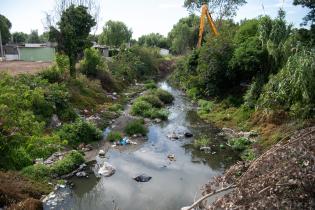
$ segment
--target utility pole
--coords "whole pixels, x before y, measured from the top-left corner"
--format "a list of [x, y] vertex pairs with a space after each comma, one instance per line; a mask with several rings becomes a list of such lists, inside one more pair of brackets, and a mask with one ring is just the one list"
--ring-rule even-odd
[[0, 44], [1, 56], [3, 60], [5, 59], [4, 56], [3, 49], [2, 40], [1, 33], [1, 29], [0, 31]]

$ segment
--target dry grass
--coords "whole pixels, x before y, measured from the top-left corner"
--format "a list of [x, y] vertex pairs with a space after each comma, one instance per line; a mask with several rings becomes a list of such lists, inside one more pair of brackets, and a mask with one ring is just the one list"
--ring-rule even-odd
[[41, 62], [23, 61], [3, 61], [1, 62], [0, 63], [0, 72], [6, 72], [11, 75], [16, 75], [20, 74], [25, 73], [35, 74], [52, 65], [52, 62]]

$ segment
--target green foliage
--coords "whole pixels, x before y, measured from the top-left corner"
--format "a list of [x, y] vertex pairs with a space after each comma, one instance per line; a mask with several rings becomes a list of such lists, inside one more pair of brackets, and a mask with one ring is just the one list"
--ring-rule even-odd
[[229, 143], [234, 150], [243, 151], [248, 148], [248, 147], [251, 143], [247, 138], [241, 137], [239, 138], [234, 138], [229, 140]]
[[68, 142], [61, 142], [60, 137], [55, 135], [53, 136], [44, 136], [40, 137], [36, 136], [33, 136], [30, 138], [26, 147], [26, 151], [32, 159], [40, 158], [44, 158], [45, 159], [49, 157], [52, 154], [60, 149], [61, 149], [63, 144], [65, 145]]
[[250, 161], [254, 160], [256, 157], [256, 156], [253, 149], [250, 149], [248, 148], [246, 149], [242, 152], [241, 157], [243, 160]]
[[80, 164], [84, 163], [84, 159], [83, 155], [79, 152], [75, 150], [72, 151], [66, 155], [65, 156], [62, 160], [56, 161], [50, 168], [50, 174], [54, 176], [56, 175], [59, 176], [67, 174], [71, 172], [77, 168]]
[[167, 120], [168, 118], [169, 113], [168, 110], [164, 109], [153, 108], [148, 110], [147, 110], [143, 112], [142, 116], [145, 117], [152, 118], [150, 119], [155, 119], [157, 118], [163, 120]]
[[145, 82], [144, 87], [147, 89], [156, 89], [157, 87], [157, 86], [154, 81], [150, 81], [146, 83]]
[[63, 54], [56, 53], [56, 59], [55, 64], [49, 67], [45, 70], [39, 73], [43, 78], [48, 80], [50, 83], [54, 83], [56, 82], [60, 83], [66, 80], [68, 76], [69, 62], [69, 61], [68, 57]]
[[194, 143], [194, 146], [198, 148], [203, 147], [209, 145], [209, 138], [206, 136], [202, 136], [198, 138], [194, 141], [193, 145]]
[[38, 30], [31, 30], [31, 32], [28, 36], [27, 42], [30, 43], [40, 43], [40, 39], [38, 34]]
[[65, 157], [61, 160], [57, 161], [50, 166], [49, 166], [42, 164], [37, 164], [33, 165], [23, 168], [22, 173], [24, 175], [34, 180], [46, 180], [50, 178], [55, 178], [53, 177], [64, 175], [69, 173], [76, 169], [78, 166], [84, 162], [84, 158], [82, 154], [79, 152], [75, 150], [74, 150], [65, 155]]
[[102, 136], [102, 132], [92, 124], [81, 119], [77, 119], [74, 123], [64, 124], [60, 130], [59, 129], [58, 134], [62, 140], [64, 140], [68, 141], [69, 145], [74, 146], [74, 147], [80, 144], [81, 143], [87, 143], [100, 140]]
[[3, 15], [0, 14], [0, 28], [2, 40], [2, 44], [4, 44], [8, 43], [11, 37], [10, 31], [11, 27], [12, 26], [10, 21]]
[[22, 173], [25, 176], [30, 178], [34, 180], [42, 181], [43, 180], [47, 180], [50, 176], [50, 168], [47, 166], [43, 164], [37, 164], [33, 165], [23, 168]]
[[212, 101], [209, 101], [201, 99], [199, 100], [198, 101], [198, 114], [202, 116], [203, 115], [207, 114], [212, 111], [214, 104]]
[[144, 125], [144, 121], [142, 120], [134, 120], [130, 122], [129, 122], [124, 129], [124, 131], [127, 135], [131, 136], [135, 134], [140, 134], [144, 136], [146, 135], [147, 131], [146, 127]]
[[304, 22], [304, 23], [302, 24], [307, 25], [308, 22], [310, 22], [312, 26], [314, 26], [315, 18], [315, 6], [313, 1], [305, 0], [294, 0], [293, 3], [295, 5], [301, 5], [303, 7], [308, 7], [310, 10], [308, 14], [303, 18]]
[[108, 141], [113, 142], [118, 141], [122, 139], [122, 134], [120, 132], [116, 131], [112, 131], [108, 134], [107, 139]]
[[13, 35], [12, 36], [13, 42], [18, 44], [19, 43], [24, 43], [26, 42], [28, 38], [28, 34], [21, 32], [15, 32], [11, 34]]
[[285, 66], [279, 72], [279, 73], [271, 77], [269, 81], [266, 85], [261, 96], [260, 95], [259, 103], [260, 107], [264, 108], [268, 108], [275, 109], [281, 107], [291, 111], [296, 117], [303, 118], [310, 116], [315, 102], [315, 84], [314, 80], [315, 76], [315, 68], [314, 64], [315, 58], [315, 54], [313, 51], [309, 51], [302, 49], [297, 52], [289, 58]]
[[129, 42], [132, 36], [132, 32], [123, 22], [119, 21], [115, 21], [109, 20], [105, 25], [103, 29], [103, 31], [99, 37], [98, 43], [116, 47], [120, 47], [122, 44], [127, 43]]
[[132, 105], [131, 110], [131, 114], [136, 115], [141, 115], [139, 116], [143, 115], [143, 113], [148, 111], [148, 110], [152, 109], [152, 105], [149, 102], [141, 100], [136, 100]]
[[198, 39], [199, 21], [199, 17], [193, 14], [191, 14], [191, 15], [185, 18], [180, 19], [178, 23], [177, 24], [173, 26], [172, 30], [169, 32], [168, 37], [170, 44], [170, 49], [172, 53], [178, 54], [182, 54], [186, 53], [197, 45]]
[[103, 68], [104, 64], [104, 62], [100, 53], [97, 49], [92, 48], [88, 48], [84, 50], [84, 56], [83, 60], [80, 61], [80, 68], [82, 73], [88, 76], [93, 76], [93, 77], [97, 76], [98, 72], [100, 68]]
[[151, 107], [160, 108], [165, 105], [163, 103], [158, 96], [151, 94], [147, 94], [142, 96], [141, 96], [136, 99], [136, 101], [144, 101], [149, 103], [153, 106]]
[[120, 104], [116, 103], [111, 105], [108, 107], [109, 112], [110, 111], [115, 112], [119, 112], [123, 110], [123, 106]]
[[246, 0], [184, 0], [184, 5], [188, 10], [192, 12], [201, 8], [202, 4], [206, 3], [209, 7], [212, 12], [212, 13], [217, 14], [221, 20], [224, 16], [227, 19], [233, 17], [240, 6], [244, 5], [246, 2]]
[[154, 91], [153, 94], [157, 96], [164, 104], [170, 104], [172, 103], [174, 99], [173, 95], [166, 91], [162, 89], [158, 89]]
[[59, 32], [55, 27], [50, 27], [50, 31], [49, 34], [50, 40], [58, 42], [58, 50], [64, 52], [69, 58], [69, 65], [70, 75], [75, 78], [76, 76], [75, 65], [78, 54], [82, 52], [83, 50], [91, 45], [89, 41], [88, 36], [92, 27], [96, 25], [96, 23], [92, 16], [88, 12], [88, 8], [80, 5], [81, 6], [70, 5], [66, 10], [62, 12], [61, 18], [57, 24], [59, 27]]
[[108, 63], [109, 68], [114, 77], [118, 80], [122, 80], [124, 84], [132, 83], [136, 80], [143, 80], [152, 79], [158, 72], [159, 60], [160, 56], [158, 52], [154, 49], [147, 48], [136, 46], [129, 49], [124, 49], [119, 52], [115, 57], [114, 55], [113, 61]]
[[155, 47], [164, 48], [168, 48], [169, 46], [167, 38], [163, 37], [164, 36], [158, 33], [151, 33], [147, 35], [141, 35], [143, 36], [139, 37], [138, 42], [139, 45], [147, 47]]

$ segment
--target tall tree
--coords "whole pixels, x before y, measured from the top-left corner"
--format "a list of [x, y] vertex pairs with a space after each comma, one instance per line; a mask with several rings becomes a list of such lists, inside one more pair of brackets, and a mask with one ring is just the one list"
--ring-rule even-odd
[[9, 42], [10, 40], [11, 34], [10, 36], [11, 23], [6, 17], [0, 14], [0, 28], [2, 39], [2, 43], [5, 44]]
[[38, 30], [31, 30], [31, 32], [28, 37], [28, 43], [40, 43], [40, 39], [38, 34]]
[[26, 42], [28, 38], [28, 34], [21, 32], [14, 32], [12, 35], [13, 42], [16, 43], [24, 43]]
[[313, 0], [294, 0], [293, 3], [295, 5], [301, 5], [302, 7], [306, 7], [310, 9], [309, 13], [304, 17], [304, 22], [305, 26], [309, 21], [311, 23], [312, 27], [314, 27], [315, 21], [315, 1]]
[[70, 68], [70, 74], [74, 79], [76, 76], [75, 64], [79, 53], [82, 53], [84, 49], [91, 46], [91, 43], [88, 38], [91, 29], [96, 23], [94, 19], [88, 12], [87, 7], [81, 6], [76, 6], [72, 5], [62, 13], [60, 21], [57, 23], [59, 30], [53, 27], [50, 27], [50, 32], [49, 36], [52, 41], [58, 41], [58, 50], [64, 52], [69, 58]]
[[184, 6], [191, 12], [195, 11], [200, 9], [203, 3], [207, 3], [209, 7], [210, 12], [216, 16], [216, 18], [220, 20], [224, 18], [228, 18], [232, 17], [236, 15], [236, 12], [239, 6], [241, 6], [246, 3], [246, 0], [185, 0], [184, 2]]
[[138, 38], [138, 44], [141, 45], [149, 47], [153, 47], [168, 48], [168, 42], [166, 38], [162, 35], [158, 33], [149, 33], [151, 34], [144, 35]]
[[127, 27], [123, 22], [119, 21], [115, 21], [109, 20], [105, 25], [101, 34], [99, 38], [99, 43], [102, 44], [118, 47], [120, 47], [122, 44], [127, 43], [129, 42], [132, 36], [132, 30]]

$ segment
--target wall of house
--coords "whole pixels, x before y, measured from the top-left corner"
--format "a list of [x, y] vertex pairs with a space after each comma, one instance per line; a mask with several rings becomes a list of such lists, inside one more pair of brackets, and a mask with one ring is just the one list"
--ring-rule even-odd
[[54, 48], [46, 47], [30, 47], [32, 48], [26, 47], [20, 47], [19, 50], [20, 60], [27, 61], [54, 61], [55, 57], [55, 50]]

